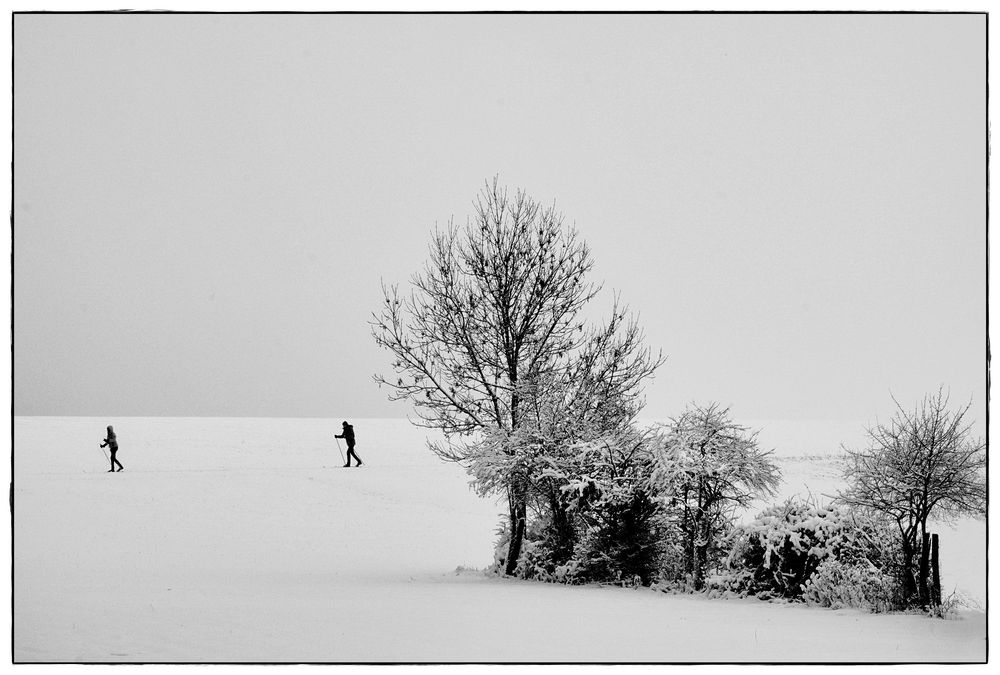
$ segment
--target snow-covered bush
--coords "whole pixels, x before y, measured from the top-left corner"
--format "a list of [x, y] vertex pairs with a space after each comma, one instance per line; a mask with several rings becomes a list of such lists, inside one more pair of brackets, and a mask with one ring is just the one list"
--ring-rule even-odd
[[[574, 558], [562, 563], [557, 562], [557, 553], [554, 549], [545, 527], [536, 524], [526, 533], [518, 563], [512, 576], [544, 582], [574, 584], [588, 581], [579, 562]], [[505, 558], [509, 544], [510, 532], [508, 523], [504, 522], [497, 529], [497, 539], [494, 552], [494, 563], [489, 572], [500, 575], [505, 573]]]
[[602, 582], [620, 583], [648, 585], [657, 578], [661, 563], [662, 539], [657, 523], [657, 507], [641, 493], [635, 493], [626, 501], [617, 504], [609, 500], [600, 500], [593, 504], [587, 517], [591, 524], [583, 534], [575, 547], [572, 560], [576, 563], [576, 575], [578, 579]]
[[[560, 445], [540, 433], [520, 433], [516, 441], [517, 452], [476, 464], [480, 472], [476, 485], [480, 489], [489, 484], [489, 472], [502, 463], [519, 461], [525, 475], [532, 477], [529, 486], [529, 520], [513, 575], [521, 578], [566, 583], [616, 583], [648, 585], [658, 578], [661, 565], [661, 553], [665, 543], [661, 501], [648, 495], [649, 453], [650, 434], [627, 426], [615, 431]], [[499, 530], [494, 568], [507, 570], [506, 554], [509, 549], [510, 527], [504, 523]]]
[[822, 562], [804, 585], [802, 597], [808, 603], [836, 609], [847, 607], [852, 607], [874, 612], [885, 612], [898, 608], [901, 603], [900, 587], [895, 578], [869, 563], [847, 563], [831, 558]]
[[851, 606], [883, 611], [897, 606], [899, 591], [896, 556], [897, 536], [885, 520], [863, 511], [852, 510], [842, 506], [823, 506], [792, 499], [764, 510], [753, 522], [737, 527], [730, 538], [731, 547], [725, 573], [713, 579], [712, 588], [763, 597], [803, 598], [825, 606]]
[[[941, 599], [941, 604], [929, 607], [928, 611], [931, 616], [943, 619], [950, 619], [956, 617], [960, 608], [964, 606], [971, 606], [967, 599], [960, 596], [956, 591]], [[973, 601], [972, 604], [978, 604]]]
[[687, 538], [682, 526], [682, 519], [676, 508], [670, 506], [669, 499], [661, 507], [660, 530], [661, 535], [660, 548], [660, 564], [658, 575], [657, 588], [665, 591], [689, 593], [696, 590], [693, 576], [690, 572], [690, 551]]
[[766, 509], [751, 523], [737, 527], [730, 536], [731, 547], [727, 565], [729, 571], [728, 588], [733, 591], [758, 595], [766, 593], [784, 597], [797, 597], [801, 595], [803, 585], [825, 559], [836, 556], [850, 534], [852, 527], [846, 514], [834, 508], [826, 508], [791, 499]]
[[522, 546], [521, 554], [514, 575], [520, 578], [537, 580], [550, 582], [555, 581], [555, 566], [552, 560], [550, 549], [545, 546], [543, 542], [526, 538]]
[[659, 502], [649, 491], [650, 448], [655, 436], [630, 425], [573, 444], [566, 452], [550, 454], [550, 463], [540, 474], [538, 485], [546, 487], [537, 509], [545, 532], [544, 539], [551, 549], [560, 580], [571, 583], [587, 582], [630, 583], [637, 577], [643, 585], [651, 583], [658, 576], [663, 538], [661, 525], [662, 513]]

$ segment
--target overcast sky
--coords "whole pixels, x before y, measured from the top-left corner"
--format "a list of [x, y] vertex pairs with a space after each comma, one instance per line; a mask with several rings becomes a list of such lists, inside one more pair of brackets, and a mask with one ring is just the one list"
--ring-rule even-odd
[[594, 250], [594, 279], [606, 285], [595, 314], [609, 307], [613, 289], [639, 314], [649, 343], [669, 358], [647, 390], [647, 417], [675, 416], [691, 400], [731, 405], [735, 418], [868, 420], [891, 411], [890, 393], [907, 405], [943, 384], [985, 420], [985, 167], [985, 17], [981, 15], [462, 15], [458, 16], [18, 15], [15, 19], [14, 390], [16, 415], [175, 415], [353, 417], [404, 417], [409, 406], [389, 402], [371, 378], [391, 361], [372, 341], [368, 322], [380, 299], [380, 280], [404, 284], [423, 263], [434, 223], [464, 222], [484, 181], [493, 176], [557, 206]]

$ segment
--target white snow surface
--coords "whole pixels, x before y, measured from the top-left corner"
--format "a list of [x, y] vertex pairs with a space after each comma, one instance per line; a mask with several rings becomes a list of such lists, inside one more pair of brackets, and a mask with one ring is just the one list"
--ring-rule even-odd
[[[985, 613], [966, 608], [954, 619], [938, 620], [916, 615], [877, 615], [747, 599], [725, 600], [610, 587], [573, 587], [490, 577], [473, 570], [489, 564], [501, 505], [475, 496], [461, 467], [439, 461], [424, 446], [429, 433], [402, 420], [354, 420], [363, 468], [344, 469], [333, 434], [340, 431], [340, 420], [171, 418], [14, 418], [14, 662], [322, 662], [326, 663], [525, 662], [928, 662], [985, 660]], [[944, 584], [983, 605], [985, 599], [985, 526], [964, 520], [953, 528], [941, 528]], [[835, 491], [837, 478], [833, 457], [779, 456], [786, 480], [784, 495]], [[99, 445], [108, 423], [115, 426], [125, 471], [111, 475]]]

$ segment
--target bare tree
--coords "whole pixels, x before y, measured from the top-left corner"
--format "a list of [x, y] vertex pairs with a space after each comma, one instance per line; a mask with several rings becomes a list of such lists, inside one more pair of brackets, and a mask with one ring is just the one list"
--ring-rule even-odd
[[779, 469], [771, 460], [771, 452], [760, 449], [757, 442], [757, 433], [731, 421], [728, 410], [713, 403], [707, 406], [693, 405], [668, 426], [655, 460], [651, 479], [662, 492], [673, 495], [672, 509], [684, 540], [684, 569], [690, 576], [695, 589], [702, 587], [709, 562], [717, 543], [733, 521], [737, 508], [748, 508], [754, 499], [775, 495], [780, 481]]
[[970, 422], [965, 421], [971, 402], [956, 410], [948, 410], [949, 396], [941, 389], [935, 394], [926, 396], [912, 411], [907, 411], [894, 399], [897, 409], [888, 423], [877, 423], [868, 428], [869, 447], [857, 450], [844, 447], [846, 457], [843, 469], [848, 487], [837, 496], [848, 505], [871, 509], [886, 514], [897, 524], [901, 537], [903, 561], [903, 591], [908, 601], [918, 597], [922, 603], [927, 600], [928, 572], [925, 564], [916, 564], [914, 559], [927, 539], [927, 524], [932, 515], [945, 518], [963, 515], [982, 516], [986, 509], [986, 448], [982, 438], [972, 438]]
[[[409, 399], [414, 403], [421, 425], [444, 431], [446, 441], [431, 447], [442, 458], [468, 464], [475, 454], [474, 435], [511, 438], [523, 425], [525, 388], [565, 371], [572, 353], [587, 336], [579, 312], [600, 288], [584, 281], [593, 264], [588, 248], [552, 207], [544, 207], [519, 190], [512, 199], [494, 178], [477, 197], [475, 216], [461, 229], [451, 225], [434, 233], [425, 270], [413, 277], [410, 296], [401, 297], [396, 287], [384, 288], [384, 304], [371, 323], [375, 341], [393, 354], [395, 377], [376, 376], [376, 380], [390, 388], [392, 400]], [[525, 530], [528, 477], [514, 466], [504, 481], [512, 533], [506, 563], [506, 573], [514, 572]], [[514, 455], [514, 446], [499, 443], [505, 454]]]

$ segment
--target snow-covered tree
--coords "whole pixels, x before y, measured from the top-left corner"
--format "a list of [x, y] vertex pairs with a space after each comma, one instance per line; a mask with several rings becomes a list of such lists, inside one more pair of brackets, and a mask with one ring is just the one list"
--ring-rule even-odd
[[731, 421], [728, 410], [713, 403], [706, 406], [692, 405], [680, 416], [672, 420], [654, 453], [650, 479], [655, 491], [669, 499], [669, 506], [683, 539], [683, 568], [695, 589], [703, 588], [706, 571], [718, 551], [722, 538], [731, 526], [737, 509], [747, 508], [754, 499], [775, 495], [780, 479], [779, 470], [771, 460], [771, 453], [758, 447], [757, 433]]
[[[645, 346], [638, 324], [616, 301], [608, 323], [585, 329], [581, 346], [566, 358], [566, 367], [524, 378], [519, 386], [521, 425], [513, 432], [491, 427], [479, 442], [464, 446], [461, 459], [475, 478], [474, 485], [481, 494], [498, 493], [503, 486], [518, 481], [524, 491], [526, 503], [535, 521], [532, 531], [552, 567], [566, 563], [573, 556], [582, 531], [592, 527], [599, 505], [610, 505], [611, 496], [621, 489], [620, 481], [637, 482], [637, 474], [626, 467], [633, 456], [639, 435], [631, 425], [642, 407], [641, 386], [663, 361]], [[578, 489], [585, 484], [591, 487], [582, 500]], [[517, 536], [508, 527], [504, 536]]]
[[871, 509], [886, 514], [898, 526], [902, 548], [904, 593], [909, 601], [927, 602], [928, 570], [925, 564], [918, 564], [915, 559], [921, 550], [930, 517], [946, 518], [962, 515], [985, 516], [986, 502], [986, 448], [983, 440], [972, 436], [971, 423], [965, 419], [971, 404], [949, 411], [949, 396], [939, 389], [936, 394], [927, 396], [911, 411], [906, 410], [896, 401], [897, 410], [889, 422], [873, 424], [868, 430], [868, 446], [861, 449], [844, 448], [846, 455], [843, 471], [848, 487], [839, 494], [839, 499], [849, 505]]
[[634, 396], [631, 388], [660, 365], [641, 344], [641, 336], [616, 305], [612, 320], [603, 329], [587, 330], [579, 312], [600, 288], [585, 281], [593, 263], [587, 246], [552, 207], [543, 207], [520, 190], [511, 198], [495, 179], [479, 194], [475, 215], [462, 229], [452, 225], [434, 234], [425, 270], [412, 278], [412, 293], [401, 297], [396, 287], [384, 288], [384, 303], [372, 323], [374, 340], [393, 354], [394, 377], [376, 376], [376, 380], [392, 390], [389, 398], [412, 400], [422, 425], [444, 431], [446, 441], [431, 447], [442, 458], [463, 463], [470, 471], [480, 492], [507, 494], [510, 536], [504, 572], [514, 573], [527, 523], [527, 511], [544, 458], [591, 433], [582, 422], [613, 408], [630, 409]]
[[614, 450], [622, 450], [631, 458], [642, 439], [632, 426], [643, 405], [642, 386], [662, 362], [662, 357], [653, 355], [645, 343], [637, 322], [616, 300], [608, 323], [585, 330], [587, 337], [567, 361], [567, 367], [539, 380], [525, 393], [524, 432], [536, 456], [544, 460], [531, 473], [530, 492], [535, 510], [546, 526], [546, 535], [556, 561], [562, 562], [572, 554], [582, 525], [580, 518], [588, 510], [571, 498], [570, 482], [622, 478], [624, 466], [613, 458]]

